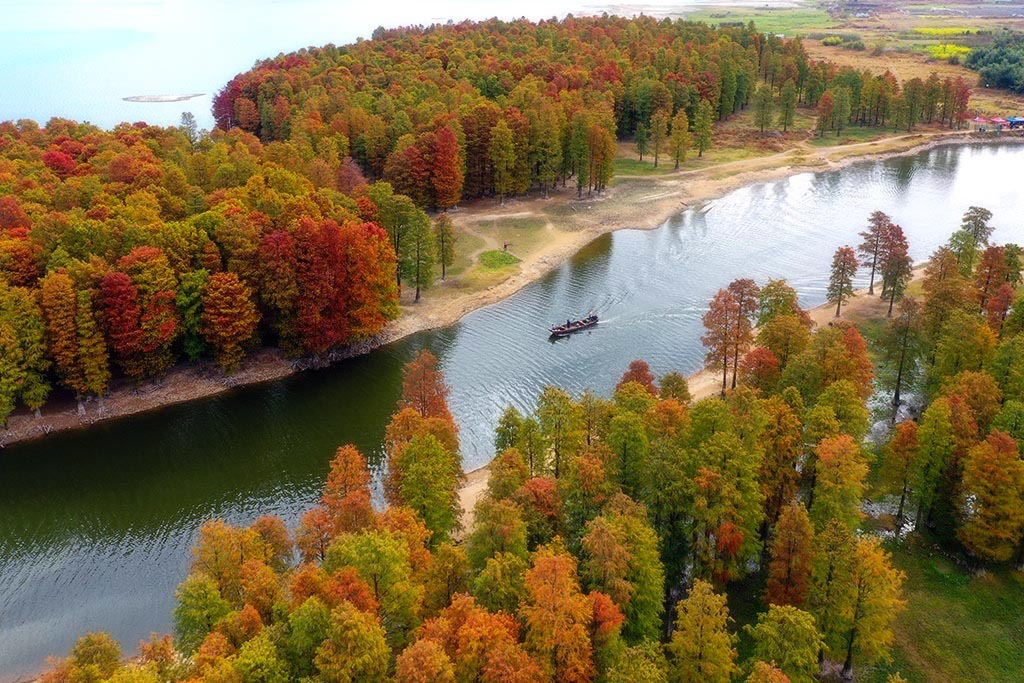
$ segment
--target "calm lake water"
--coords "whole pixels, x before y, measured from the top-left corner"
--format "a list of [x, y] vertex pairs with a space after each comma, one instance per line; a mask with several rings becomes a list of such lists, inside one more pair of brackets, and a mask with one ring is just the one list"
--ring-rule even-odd
[[[915, 260], [922, 260], [958, 226], [960, 215], [973, 203], [994, 211], [995, 240], [1024, 242], [1024, 215], [1018, 180], [1024, 160], [1024, 146], [942, 147], [924, 154], [746, 187], [702, 207], [680, 213], [655, 231], [622, 231], [599, 238], [564, 265], [507, 300], [471, 314], [450, 328], [416, 335], [336, 367], [16, 447], [0, 454], [0, 680], [37, 669], [48, 653], [64, 653], [78, 634], [99, 629], [109, 631], [131, 649], [140, 637], [170, 630], [174, 588], [188, 572], [189, 548], [202, 521], [217, 516], [243, 524], [264, 513], [278, 514], [290, 523], [315, 502], [335, 447], [349, 441], [379, 460], [379, 442], [398, 395], [402, 365], [423, 347], [438, 355], [451, 387], [451, 407], [460, 427], [466, 470], [485, 464], [492, 455], [491, 434], [499, 414], [509, 403], [526, 410], [545, 383], [608, 394], [631, 359], [646, 358], [656, 373], [697, 370], [702, 362], [700, 318], [712, 294], [735, 277], [787, 277], [807, 307], [822, 303], [830, 256], [839, 244], [854, 243], [871, 210], [884, 210], [905, 228]], [[545, 325], [593, 308], [603, 319], [596, 331], [556, 343], [548, 342]]]
[[[491, 0], [452, 0], [368, 2], [349, 0], [81, 0], [1, 0], [0, 15], [0, 120], [29, 118], [44, 122], [54, 116], [89, 121], [106, 129], [124, 121], [144, 121], [160, 125], [178, 125], [182, 112], [193, 112], [201, 127], [212, 128], [211, 98], [233, 75], [251, 68], [256, 61], [312, 45], [345, 44], [370, 36], [378, 26], [442, 23], [450, 20], [525, 17], [536, 20], [573, 13], [657, 14], [684, 12], [686, 7], [720, 4], [723, 0], [648, 0], [620, 5], [582, 0], [518, 0], [514, 3]], [[203, 94], [187, 101], [164, 103], [124, 103], [124, 96]], [[768, 0], [774, 7], [790, 6], [794, 0]]]

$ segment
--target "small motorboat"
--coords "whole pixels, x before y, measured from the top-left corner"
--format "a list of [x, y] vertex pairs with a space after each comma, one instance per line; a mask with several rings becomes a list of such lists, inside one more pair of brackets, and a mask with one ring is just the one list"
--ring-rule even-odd
[[587, 317], [577, 320], [567, 320], [565, 324], [548, 328], [552, 337], [565, 337], [577, 332], [596, 326], [598, 323], [598, 316], [591, 312]]

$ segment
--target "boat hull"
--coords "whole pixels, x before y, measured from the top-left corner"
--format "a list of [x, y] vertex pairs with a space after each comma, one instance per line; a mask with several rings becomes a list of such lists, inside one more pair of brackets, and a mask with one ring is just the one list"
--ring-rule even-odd
[[593, 328], [598, 324], [598, 320], [596, 316], [591, 316], [585, 319], [574, 321], [566, 325], [549, 328], [550, 336], [556, 338], [567, 337], [578, 332]]

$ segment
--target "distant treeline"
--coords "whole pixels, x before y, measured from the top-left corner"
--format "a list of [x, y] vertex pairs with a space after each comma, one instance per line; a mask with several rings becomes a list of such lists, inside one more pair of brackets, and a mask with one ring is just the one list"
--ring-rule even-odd
[[921, 78], [901, 85], [890, 72], [879, 75], [810, 60], [799, 38], [787, 41], [758, 31], [753, 25], [712, 28], [704, 24], [648, 18], [568, 18], [562, 21], [468, 23], [376, 31], [372, 40], [341, 47], [312, 48], [262, 62], [235, 78], [215, 97], [214, 112], [219, 128], [241, 127], [268, 142], [287, 143], [306, 157], [325, 152], [354, 158], [368, 177], [385, 179], [425, 207], [447, 208], [465, 197], [519, 194], [574, 179], [579, 190], [601, 190], [611, 177], [616, 138], [639, 137], [655, 151], [667, 138], [666, 124], [681, 112], [699, 138], [704, 108], [721, 121], [751, 103], [760, 81], [778, 94], [791, 82], [799, 102], [814, 107], [825, 92], [849, 89], [849, 122], [879, 125], [899, 116], [908, 127], [921, 120], [956, 125], [965, 120], [969, 91], [963, 83], [942, 82], [926, 91]]

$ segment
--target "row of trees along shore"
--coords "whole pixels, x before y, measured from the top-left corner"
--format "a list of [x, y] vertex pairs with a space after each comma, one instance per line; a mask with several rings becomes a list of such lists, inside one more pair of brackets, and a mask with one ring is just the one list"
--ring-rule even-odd
[[[214, 519], [201, 527], [189, 576], [176, 591], [175, 634], [141, 642], [140, 656], [123, 663], [118, 645], [103, 633], [84, 636], [66, 659], [54, 661], [42, 680], [178, 681], [281, 681], [301, 678], [337, 681], [813, 681], [823, 673], [845, 676], [889, 660], [894, 621], [904, 608], [901, 574], [885, 546], [902, 543], [908, 533], [926, 533], [964, 553], [976, 565], [1020, 559], [1024, 529], [1024, 469], [1017, 443], [1024, 435], [1024, 301], [990, 305], [1020, 287], [1019, 249], [990, 244], [989, 212], [972, 207], [959, 231], [926, 264], [919, 299], [897, 295], [894, 313], [873, 337], [877, 375], [861, 332], [843, 320], [815, 330], [785, 281], [734, 283], [727, 289], [756, 322], [756, 343], [726, 355], [741, 356], [736, 383], [724, 396], [692, 401], [685, 378], [672, 372], [657, 380], [643, 360], [632, 363], [609, 398], [546, 387], [527, 415], [510, 406], [497, 424], [489, 481], [467, 528], [461, 528], [459, 492], [463, 479], [457, 429], [447, 405], [447, 388], [433, 356], [423, 351], [406, 369], [401, 398], [385, 435], [386, 467], [377, 481], [389, 506], [375, 509], [368, 463], [352, 445], [337, 449], [320, 502], [291, 530], [279, 519], [263, 516], [245, 528]], [[871, 419], [866, 400], [876, 391], [897, 391], [901, 383], [912, 391], [922, 419], [898, 421], [888, 436], [867, 438]], [[726, 597], [730, 591], [753, 583], [762, 609], [742, 630], [751, 654], [741, 662]], [[876, 231], [897, 232], [892, 220], [873, 213], [860, 248], [863, 263], [878, 265]], [[870, 494], [889, 512], [867, 519], [861, 503]], [[891, 301], [893, 282], [882, 275], [881, 295]], [[896, 530], [885, 543], [877, 532], [888, 526]]]
[[[837, 322], [815, 331], [796, 306], [794, 293], [777, 280], [759, 288], [750, 280], [738, 280], [717, 294], [705, 319], [708, 368], [723, 374], [723, 395], [731, 372], [732, 388], [745, 385], [767, 393], [796, 389], [806, 406], [828, 398], [841, 425], [853, 421], [858, 442], [867, 433], [867, 413], [855, 405], [873, 391], [891, 392], [893, 408], [900, 408], [905, 392], [911, 392], [910, 409], [921, 418], [900, 420], [879, 456], [885, 484], [894, 498], [895, 528], [903, 530], [908, 507], [913, 508], [913, 526], [927, 529], [944, 541], [959, 542], [975, 562], [1024, 562], [1024, 467], [1017, 446], [1024, 433], [1024, 386], [1020, 379], [1024, 361], [1024, 299], [1021, 292], [1022, 248], [1015, 244], [992, 244], [991, 211], [971, 206], [963, 216], [961, 227], [926, 261], [916, 296], [907, 296], [913, 273], [903, 230], [882, 212], [872, 213], [859, 248], [841, 247], [834, 253], [827, 298], [836, 304]], [[879, 281], [887, 319], [874, 342], [879, 370], [873, 382], [863, 339], [855, 329], [837, 321], [843, 304], [853, 295], [853, 277], [860, 265], [870, 270], [868, 296]]]
[[[103, 396], [118, 377], [135, 381], [160, 375], [179, 361], [212, 358], [228, 372], [260, 345], [277, 345], [293, 356], [317, 355], [370, 338], [398, 313], [398, 291], [404, 283], [419, 295], [454, 259], [454, 231], [443, 213], [433, 220], [423, 210], [449, 208], [465, 197], [513, 195], [573, 180], [581, 191], [601, 190], [610, 178], [616, 138], [644, 136], [656, 155], [667, 145], [678, 163], [692, 142], [701, 153], [710, 143], [712, 122], [746, 107], [758, 83], [791, 104], [815, 105], [831, 87], [850, 90], [851, 120], [884, 121], [902, 92], [890, 73], [878, 76], [809, 60], [798, 39], [785, 41], [747, 27], [714, 28], [689, 22], [605, 17], [541, 22], [489, 22], [377, 31], [371, 41], [306, 50], [262, 62], [232, 80], [215, 98], [216, 131], [201, 133], [187, 114], [178, 128], [122, 124], [107, 132], [90, 125], [63, 120], [0, 122], [0, 424], [20, 405], [37, 412], [55, 387], [83, 400]], [[920, 117], [960, 120], [927, 96]]]
[[358, 166], [348, 158], [337, 165], [331, 184], [316, 183], [307, 168], [277, 157], [273, 147], [240, 130], [198, 136], [188, 127], [163, 129], [142, 124], [119, 126], [109, 133], [85, 124], [53, 119], [42, 129], [27, 121], [0, 126], [0, 425], [19, 403], [37, 411], [55, 386], [83, 399], [104, 396], [117, 376], [136, 381], [161, 375], [179, 361], [211, 358], [227, 372], [235, 370], [250, 350], [271, 343], [293, 356], [319, 355], [373, 337], [398, 313], [399, 288], [404, 283], [418, 295], [454, 262], [456, 235], [447, 213], [431, 216], [385, 182], [368, 183]]

